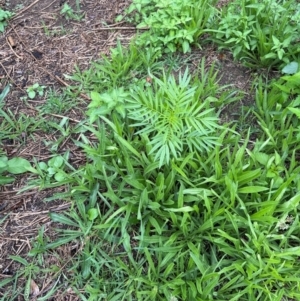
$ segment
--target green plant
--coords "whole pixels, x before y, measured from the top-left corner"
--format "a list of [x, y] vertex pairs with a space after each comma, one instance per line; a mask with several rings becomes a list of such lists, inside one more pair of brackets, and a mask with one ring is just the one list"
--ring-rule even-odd
[[12, 183], [15, 179], [14, 177], [7, 175], [3, 175], [6, 174], [19, 174], [27, 172], [31, 167], [31, 165], [29, 161], [23, 158], [15, 157], [11, 159], [8, 159], [7, 156], [3, 156], [1, 157], [0, 158], [0, 185], [3, 185], [8, 183]]
[[57, 152], [59, 148], [60, 145], [70, 137], [73, 132], [74, 134], [74, 129], [70, 126], [68, 117], [63, 117], [60, 121], [59, 123], [57, 119], [56, 119], [52, 121], [48, 121], [47, 124], [48, 128], [52, 130], [56, 135], [57, 133], [58, 137], [55, 141], [48, 141], [44, 140], [45, 145], [53, 152]]
[[31, 134], [45, 122], [41, 119], [37, 119], [33, 117], [22, 114], [18, 116], [14, 116], [16, 115], [9, 109], [6, 111], [0, 108], [0, 135], [1, 139], [13, 139], [17, 141], [26, 142], [27, 137]]
[[162, 62], [158, 62], [159, 53], [152, 48], [146, 51], [140, 47], [139, 47], [132, 41], [126, 49], [118, 40], [116, 48], [112, 48], [110, 57], [105, 56], [103, 55], [101, 60], [93, 63], [91, 68], [82, 72], [76, 67], [76, 73], [71, 76], [67, 76], [67, 78], [80, 83], [79, 87], [77, 86], [73, 88], [89, 92], [94, 91], [101, 93], [114, 88], [119, 88], [123, 86], [128, 88], [128, 85], [134, 85], [137, 83], [147, 83], [147, 77], [155, 76], [161, 73], [163, 66]]
[[26, 90], [27, 93], [29, 98], [32, 99], [34, 99], [36, 96], [37, 93], [39, 96], [43, 96], [44, 94], [44, 89], [47, 87], [43, 86], [40, 86], [39, 83], [36, 83], [31, 86], [29, 86]]
[[[154, 155], [154, 160], [159, 162], [160, 167], [165, 164], [169, 164], [172, 159], [177, 159], [187, 152], [191, 153], [208, 151], [215, 146], [218, 136], [217, 130], [222, 127], [218, 124], [218, 119], [213, 107], [218, 105], [219, 100], [215, 97], [225, 88], [219, 88], [217, 84], [212, 80], [217, 76], [212, 74], [213, 66], [209, 72], [210, 76], [209, 81], [204, 70], [204, 61], [202, 61], [201, 68], [201, 76], [202, 82], [199, 80], [192, 83], [187, 68], [183, 75], [179, 74], [178, 81], [172, 76], [168, 76], [164, 75], [163, 79], [153, 78], [152, 86], [138, 85], [126, 94], [123, 90], [114, 90], [109, 94], [104, 94], [100, 95], [96, 93], [91, 94], [92, 101], [89, 106], [89, 111], [90, 121], [94, 122], [98, 116], [103, 116], [109, 114], [113, 110], [123, 118], [127, 117], [128, 126], [132, 128], [131, 132], [141, 136], [146, 135], [151, 149], [149, 155]], [[226, 93], [224, 92], [220, 97], [224, 102]], [[122, 136], [122, 131], [117, 127], [118, 134]], [[116, 117], [113, 122], [117, 125]]]
[[211, 105], [215, 100], [213, 95], [206, 98], [197, 93], [197, 85], [190, 85], [191, 78], [188, 74], [188, 68], [185, 73], [179, 75], [178, 84], [174, 77], [165, 77], [161, 80], [155, 78], [153, 82], [153, 87], [145, 88], [140, 87], [132, 92], [128, 100], [130, 104], [128, 117], [134, 121], [132, 126], [137, 128], [137, 134], [147, 134], [150, 140], [151, 150], [149, 154], [155, 154], [154, 160], [159, 161], [159, 166], [170, 163], [174, 159], [178, 159], [188, 150], [189, 153], [208, 151], [216, 145], [217, 137], [217, 129], [221, 127], [218, 124], [218, 119]]
[[[31, 187], [64, 187], [63, 191], [45, 200], [65, 199], [71, 202], [71, 207], [63, 213], [50, 213], [52, 221], [60, 224], [56, 230], [59, 236], [53, 241], [41, 230], [29, 255], [41, 257], [66, 243], [76, 247], [76, 251], [64, 277], [64, 287], [71, 287], [81, 300], [171, 300], [206, 300], [271, 301], [296, 300], [300, 299], [299, 224], [300, 195], [299, 138], [299, 118], [292, 113], [299, 108], [299, 73], [265, 84], [260, 77], [256, 87], [254, 115], [257, 119], [257, 135], [251, 136], [251, 128], [246, 131], [240, 123], [232, 125], [221, 124], [218, 115], [228, 103], [239, 98], [226, 87], [219, 87], [213, 66], [207, 70], [203, 59], [196, 73], [190, 76], [188, 70], [175, 75], [158, 68], [163, 76], [154, 75], [151, 68], [157, 61], [157, 54], [138, 57], [138, 47], [130, 45], [129, 52], [119, 45], [112, 53], [112, 58], [100, 61], [98, 66], [76, 75], [80, 87], [72, 87], [68, 92], [76, 94], [84, 90], [90, 93], [92, 100], [87, 111], [88, 119], [81, 122], [73, 131], [70, 127], [67, 117], [54, 127], [66, 138], [73, 132], [80, 134], [73, 142], [82, 152], [84, 159], [79, 167], [71, 166], [68, 154], [55, 156], [45, 163], [38, 163], [31, 169], [39, 178], [30, 183]], [[193, 131], [198, 140], [194, 143], [189, 135]], [[246, 112], [239, 122], [243, 122], [252, 112]]]
[[294, 62], [291, 62], [283, 67], [282, 72], [282, 73], [287, 74], [294, 74], [298, 72], [299, 66], [298, 62], [292, 61]]
[[7, 85], [2, 91], [0, 95], [0, 108], [2, 108], [2, 107], [4, 103], [3, 103], [5, 98], [8, 94], [10, 90], [10, 85]]
[[299, 73], [295, 73], [297, 74], [284, 76], [279, 79], [275, 80], [269, 85], [263, 84], [262, 79], [261, 78], [257, 84], [256, 93], [256, 106], [254, 113], [257, 118], [257, 121], [262, 131], [259, 135], [261, 136], [264, 141], [264, 148], [269, 151], [276, 151], [282, 154], [282, 158], [286, 161], [287, 164], [295, 165], [295, 157], [299, 148], [299, 144], [298, 142], [300, 137], [299, 126], [299, 121], [293, 113], [300, 106], [299, 89]]
[[0, 9], [0, 32], [4, 32], [6, 25], [7, 27], [7, 22], [13, 15], [14, 14], [9, 11], [6, 11], [2, 9]]
[[15, 277], [6, 279], [11, 281], [14, 280], [16, 281], [18, 278], [23, 276], [26, 279], [25, 286], [23, 289], [18, 288], [17, 290], [21, 295], [23, 292], [24, 300], [29, 300], [31, 292], [31, 286], [32, 281], [37, 275], [40, 271], [40, 269], [37, 265], [30, 263], [25, 259], [19, 256], [10, 256], [10, 259], [15, 260], [13, 261], [17, 262], [22, 265], [22, 267]]
[[[286, 167], [282, 153], [269, 153], [263, 140], [258, 141], [253, 149], [248, 149], [249, 137], [241, 144], [239, 137], [224, 130], [219, 137], [218, 144], [209, 154], [188, 155], [162, 169], [142, 149], [148, 145], [147, 140], [122, 139], [116, 132], [107, 131], [105, 122], [94, 122], [98, 129], [90, 126], [89, 130], [97, 136], [98, 143], [79, 143], [86, 153], [88, 161], [81, 171], [75, 172], [80, 182], [70, 191], [78, 207], [79, 215], [54, 215], [53, 220], [76, 228], [76, 223], [81, 230], [62, 233], [63, 237], [48, 246], [55, 246], [84, 235], [82, 231], [87, 231], [88, 241], [75, 263], [76, 277], [70, 280], [74, 288], [83, 299], [88, 296], [92, 301], [102, 296], [110, 300], [164, 300], [175, 298], [179, 300], [278, 300], [285, 298], [298, 298], [299, 263], [297, 258], [299, 253], [298, 240], [295, 235], [299, 230], [298, 218], [296, 212], [300, 202], [298, 188], [290, 184], [299, 181], [299, 166]], [[89, 209], [94, 208], [99, 203], [99, 215], [90, 223], [91, 227], [83, 226]]]
[[58, 155], [54, 156], [46, 162], [35, 162], [35, 167], [31, 167], [27, 170], [33, 174], [38, 175], [38, 178], [31, 179], [28, 184], [28, 186], [25, 190], [31, 187], [35, 187], [37, 186], [41, 188], [62, 186], [67, 183], [71, 184], [73, 181], [70, 175], [70, 170], [73, 171], [74, 169], [68, 163], [69, 154], [68, 152], [63, 155], [65, 156]]
[[234, 58], [242, 60], [247, 66], [253, 67], [257, 66], [281, 68], [288, 63], [298, 58], [299, 52], [299, 48], [297, 45], [297, 41], [300, 30], [299, 13], [299, 5], [292, 1], [283, 1], [277, 2], [269, 0], [264, 0], [259, 2], [256, 0], [231, 1], [221, 15], [215, 27], [216, 31], [212, 33], [214, 40], [218, 43], [220, 48], [226, 48], [232, 50]]
[[64, 3], [63, 7], [60, 12], [60, 14], [64, 16], [67, 20], [72, 19], [70, 20], [81, 21], [84, 16], [84, 14], [80, 15], [80, 14], [75, 13], [71, 6], [68, 5], [70, 4]]
[[[62, 286], [59, 284], [60, 278], [59, 271], [59, 267], [53, 265], [50, 267], [45, 269], [44, 267], [45, 263], [43, 259], [39, 260], [38, 258], [32, 256], [36, 255], [31, 254], [25, 259], [18, 255], [10, 255], [9, 259], [13, 261], [15, 265], [19, 265], [19, 269], [11, 276], [4, 279], [0, 281], [0, 288], [5, 292], [4, 296], [5, 300], [13, 301], [20, 296], [22, 296], [24, 301], [28, 301], [32, 299], [38, 297], [39, 300], [47, 300]], [[47, 281], [48, 277], [52, 277], [53, 283], [50, 288], [46, 293], [41, 296], [41, 291], [39, 285], [42, 277], [43, 281]], [[43, 227], [39, 232], [39, 239], [41, 239], [41, 235], [43, 235]]]
[[198, 44], [198, 38], [205, 33], [209, 22], [211, 22], [215, 13], [215, 9], [211, 5], [216, 1], [203, 0], [199, 1], [191, 0], [163, 0], [134, 0], [127, 10], [127, 14], [133, 14], [133, 18], [137, 24], [138, 22], [137, 28], [148, 28], [149, 30], [142, 34], [137, 39], [137, 44], [148, 47], [150, 46], [158, 49], [162, 52], [174, 52], [179, 49], [185, 53], [190, 51], [192, 45]]
[[68, 94], [66, 90], [59, 92], [58, 91], [50, 90], [47, 94], [46, 100], [44, 104], [38, 107], [40, 113], [45, 114], [51, 113], [52, 114], [65, 114], [70, 110], [75, 107], [78, 107], [79, 103], [80, 102], [76, 99], [72, 98], [72, 96]]

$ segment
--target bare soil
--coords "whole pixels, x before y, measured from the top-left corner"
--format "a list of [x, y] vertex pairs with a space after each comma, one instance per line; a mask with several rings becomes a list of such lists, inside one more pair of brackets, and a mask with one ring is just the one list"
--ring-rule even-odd
[[[11, 92], [5, 99], [5, 111], [10, 110], [16, 118], [22, 114], [30, 118], [38, 115], [36, 107], [46, 102], [47, 95], [36, 100], [22, 100], [28, 86], [38, 83], [58, 91], [71, 84], [63, 75], [73, 73], [76, 65], [81, 69], [89, 68], [91, 62], [100, 58], [101, 54], [109, 54], [110, 48], [115, 46], [118, 38], [122, 44], [127, 44], [136, 31], [133, 26], [123, 23], [115, 23], [115, 18], [128, 5], [129, 0], [80, 0], [80, 12], [85, 17], [79, 22], [68, 20], [59, 13], [66, 1], [76, 12], [76, 1], [52, 0], [0, 0], [0, 7], [7, 10], [16, 12], [5, 32], [0, 35], [0, 92], [8, 83], [12, 84]], [[19, 255], [31, 261], [27, 255], [33, 245], [33, 239], [37, 237], [39, 229], [43, 226], [46, 237], [50, 240], [55, 239], [56, 234], [53, 229], [58, 226], [49, 219], [49, 212], [62, 212], [71, 205], [64, 201], [45, 202], [46, 197], [50, 197], [56, 192], [63, 191], [63, 188], [43, 191], [34, 190], [18, 193], [26, 184], [28, 175], [20, 175], [13, 184], [0, 187], [0, 219], [7, 217], [0, 227], [0, 281], [14, 274], [20, 269], [21, 265], [10, 259], [9, 255]], [[225, 53], [220, 54], [211, 45], [202, 50], [195, 50], [191, 55], [193, 65], [197, 65], [203, 56], [209, 65], [215, 62], [220, 70], [221, 84], [231, 84], [238, 89], [245, 91], [245, 97], [237, 106], [249, 105], [253, 104], [253, 97], [250, 90], [251, 76], [248, 69], [234, 62], [229, 54]], [[43, 141], [54, 141], [58, 138], [56, 134], [27, 130], [14, 139], [7, 139], [0, 134], [0, 147], [4, 149], [8, 157], [18, 156], [31, 160], [35, 159], [43, 161], [49, 160], [51, 153]], [[56, 265], [67, 275], [71, 274], [70, 264], [73, 256], [82, 247], [71, 243], [46, 255], [43, 262], [45, 268]], [[46, 294], [52, 287], [54, 276], [52, 271], [42, 278], [33, 279], [41, 291], [40, 295]], [[79, 122], [82, 118], [83, 111], [89, 100], [84, 95], [78, 108], [72, 109], [68, 114], [72, 122]], [[63, 154], [66, 150], [70, 150], [73, 162], [80, 164], [81, 158], [75, 146], [67, 141], [58, 151]], [[51, 300], [78, 300], [70, 288], [66, 288], [56, 293]], [[229, 108], [226, 112], [226, 118], [231, 119], [238, 108]], [[0, 298], [4, 296], [5, 290], [0, 290]], [[59, 116], [49, 114], [48, 118], [54, 118]], [[14, 300], [24, 300], [21, 295]], [[19, 282], [18, 286], [23, 286], [25, 282]]]

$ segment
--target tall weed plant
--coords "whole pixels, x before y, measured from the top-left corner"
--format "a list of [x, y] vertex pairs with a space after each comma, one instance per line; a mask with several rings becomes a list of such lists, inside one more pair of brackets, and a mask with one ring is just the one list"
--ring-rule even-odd
[[115, 89], [110, 93], [100, 94], [92, 92], [92, 101], [89, 106], [89, 113], [92, 123], [98, 117], [113, 113], [113, 122], [118, 134], [124, 137], [124, 127], [130, 129], [130, 136], [143, 137], [149, 141], [150, 152], [146, 155], [152, 155], [155, 162], [159, 162], [159, 167], [183, 157], [185, 153], [205, 152], [209, 151], [217, 144], [218, 136], [218, 131], [221, 127], [215, 110], [219, 104], [238, 99], [238, 96], [225, 91], [225, 87], [219, 87], [216, 82], [216, 74], [213, 67], [206, 73], [204, 59], [201, 64], [198, 80], [192, 81], [187, 68], [183, 74], [179, 73], [178, 80], [172, 75], [164, 75], [162, 79], [153, 77], [151, 85], [138, 84], [127, 92], [122, 89]]

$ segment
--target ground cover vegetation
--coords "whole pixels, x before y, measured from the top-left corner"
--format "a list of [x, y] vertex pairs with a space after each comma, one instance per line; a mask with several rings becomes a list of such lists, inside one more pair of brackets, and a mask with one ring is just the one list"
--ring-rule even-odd
[[[120, 43], [87, 70], [77, 70], [66, 78], [74, 82], [60, 95], [51, 92], [46, 104], [38, 108], [41, 115], [54, 110], [64, 116], [79, 94], [89, 95], [91, 99], [85, 109], [83, 120], [72, 127], [67, 117], [61, 118], [60, 122], [27, 120], [27, 124], [1, 109], [0, 129], [5, 137], [22, 137], [25, 125], [33, 132], [37, 127], [60, 132], [61, 139], [48, 145], [54, 155], [50, 160], [29, 162], [21, 158], [8, 159], [4, 153], [0, 160], [0, 181], [13, 181], [11, 174], [28, 171], [29, 180], [23, 189], [65, 187], [65, 192], [52, 195], [46, 200], [64, 199], [72, 202], [72, 207], [63, 213], [51, 213], [51, 220], [59, 224], [57, 240], [52, 241], [41, 228], [26, 259], [19, 256], [10, 256], [24, 267], [15, 275], [0, 281], [0, 287], [11, 285], [3, 300], [12, 300], [21, 294], [27, 301], [33, 293], [32, 280], [50, 270], [56, 283], [46, 295], [37, 296], [37, 300], [49, 300], [56, 290], [69, 287], [83, 300], [202, 300], [281, 301], [300, 300], [299, 193], [300, 174], [299, 155], [300, 147], [299, 48], [298, 43], [300, 14], [298, 1], [243, 0], [230, 2], [221, 8], [217, 8], [217, 1], [201, 0], [170, 1], [166, 0], [134, 0], [125, 13], [116, 19], [127, 19], [142, 30], [126, 47]], [[177, 56], [178, 52], [188, 53], [195, 48], [213, 42], [220, 49], [232, 52], [234, 58], [260, 74], [253, 78], [253, 106], [248, 113], [253, 117], [246, 127], [244, 118], [225, 122], [222, 118], [222, 111], [243, 99], [243, 93], [219, 82], [217, 66], [207, 67], [203, 58], [196, 68], [174, 68], [182, 63]], [[63, 271], [55, 266], [45, 268], [43, 262], [45, 255], [72, 241], [77, 241], [81, 246]], [[69, 151], [60, 154], [57, 150], [66, 139], [71, 139], [84, 155], [84, 163], [73, 165]], [[37, 93], [46, 93], [47, 87], [37, 84], [27, 90], [29, 98], [35, 98]], [[16, 284], [19, 278], [26, 278], [25, 287], [19, 288]], [[272, 69], [279, 71], [280, 76], [270, 79], [269, 73]], [[63, 13], [71, 17], [70, 9], [65, 5]], [[0, 96], [2, 102], [9, 92], [7, 88]]]

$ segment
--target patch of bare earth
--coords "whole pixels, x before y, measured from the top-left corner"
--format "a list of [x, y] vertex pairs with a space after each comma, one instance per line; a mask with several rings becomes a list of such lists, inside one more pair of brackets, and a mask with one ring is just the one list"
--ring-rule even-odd
[[[20, 116], [38, 118], [39, 114], [36, 108], [46, 102], [47, 95], [33, 100], [22, 100], [28, 87], [36, 83], [58, 91], [70, 84], [63, 74], [72, 74], [76, 65], [81, 69], [89, 68], [91, 62], [100, 58], [102, 53], [107, 55], [118, 39], [126, 45], [135, 33], [134, 27], [124, 23], [114, 23], [114, 19], [128, 4], [129, 0], [83, 0], [79, 1], [47, 0], [11, 0], [7, 2], [0, 0], [0, 8], [16, 12], [5, 32], [0, 35], [0, 91], [9, 84], [13, 85], [11, 91], [5, 99], [4, 111], [10, 110], [17, 121]], [[0, 281], [18, 273], [22, 265], [10, 259], [9, 255], [19, 255], [31, 262], [27, 254], [32, 248], [39, 229], [43, 226], [46, 239], [53, 241], [57, 238], [54, 228], [60, 226], [50, 221], [49, 212], [63, 212], [71, 205], [65, 201], [45, 202], [45, 198], [50, 197], [56, 192], [63, 192], [65, 188], [40, 191], [36, 189], [18, 193], [27, 183], [28, 175], [19, 175], [13, 185], [0, 186], [0, 220], [6, 218], [0, 226]], [[0, 146], [9, 158], [17, 156], [31, 160], [46, 161], [53, 155], [45, 143], [59, 139], [59, 133], [46, 133], [39, 129], [35, 130], [27, 129], [13, 139], [9, 139], [0, 132]], [[39, 296], [44, 296], [55, 285], [56, 277], [63, 270], [66, 276], [71, 276], [70, 264], [74, 255], [82, 247], [74, 243], [70, 243], [44, 255], [40, 268], [48, 268], [55, 265], [59, 270], [46, 272], [40, 277], [34, 275], [33, 280], [39, 289]], [[222, 58], [212, 47], [192, 54], [193, 65], [197, 65], [203, 56], [207, 58], [207, 64], [218, 63], [223, 77], [222, 84], [234, 84], [237, 89], [248, 90], [250, 74], [244, 68], [232, 62], [230, 57]], [[85, 15], [81, 21], [66, 20], [60, 13], [65, 1], [76, 11], [76, 3], [80, 2], [80, 13]], [[58, 154], [70, 151], [72, 163], [79, 165], [82, 160], [81, 154], [71, 141], [67, 139], [58, 149]], [[77, 108], [71, 109], [68, 113], [71, 122], [76, 124], [83, 118], [82, 112], [89, 100], [89, 96], [81, 95], [81, 101]], [[71, 288], [62, 286], [49, 300], [78, 300]], [[23, 300], [24, 284], [27, 279], [21, 278], [16, 287], [20, 294], [14, 297], [7, 296], [7, 300]], [[62, 116], [49, 113], [43, 118], [55, 118], [59, 121]], [[0, 290], [0, 299], [11, 287], [6, 287]], [[63, 286], [63, 277], [58, 283]]]

